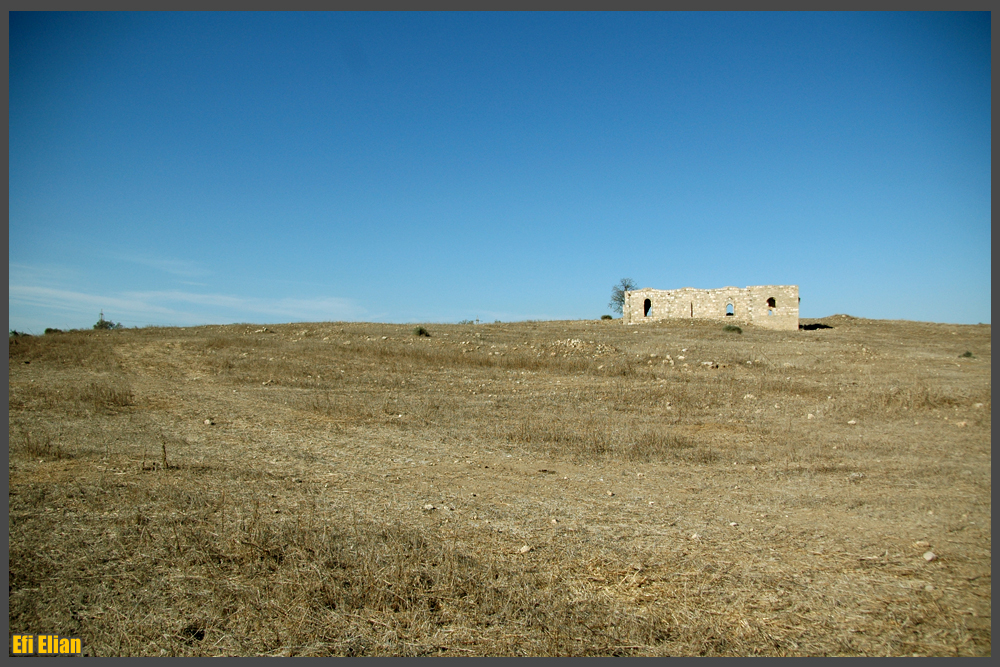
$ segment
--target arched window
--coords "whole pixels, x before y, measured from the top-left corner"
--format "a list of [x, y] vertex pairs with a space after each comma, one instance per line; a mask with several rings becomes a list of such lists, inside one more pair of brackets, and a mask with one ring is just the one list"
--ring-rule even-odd
[[728, 303], [726, 307], [726, 316], [734, 316], [734, 307], [732, 303]]
[[650, 315], [651, 309], [651, 300], [647, 298], [644, 302], [644, 317], [648, 317]]
[[767, 302], [768, 308], [767, 315], [770, 316], [774, 314], [774, 310], [776, 307], [776, 301], [774, 297], [768, 297]]

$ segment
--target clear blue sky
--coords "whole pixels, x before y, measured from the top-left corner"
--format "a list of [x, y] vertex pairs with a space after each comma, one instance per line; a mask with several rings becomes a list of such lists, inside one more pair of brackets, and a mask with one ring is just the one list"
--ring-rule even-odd
[[39, 333], [46, 327], [90, 327], [100, 313], [127, 326], [346, 320], [401, 322], [596, 318], [608, 311], [611, 286], [624, 276], [653, 288], [799, 284], [803, 318], [845, 313], [865, 317], [966, 323], [991, 322], [991, 26], [989, 13], [860, 13], [422, 14], [10, 13], [9, 18], [9, 328]]

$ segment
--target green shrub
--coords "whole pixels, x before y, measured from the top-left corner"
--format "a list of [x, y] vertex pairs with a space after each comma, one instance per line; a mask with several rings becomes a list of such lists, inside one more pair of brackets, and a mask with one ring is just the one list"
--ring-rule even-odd
[[724, 331], [733, 333], [742, 334], [742, 330], [738, 325], [727, 324], [723, 329]]
[[116, 323], [112, 321], [104, 319], [103, 311], [101, 311], [98, 322], [93, 325], [93, 330], [114, 330], [121, 329], [122, 327], [121, 323]]
[[974, 358], [974, 356], [972, 352], [971, 351], [967, 351], [961, 355], [960, 354], [960, 358]]
[[413, 334], [417, 336], [430, 337], [430, 333], [423, 327], [417, 327], [413, 329]]
[[611, 320], [613, 319], [612, 315], [606, 314], [601, 316], [601, 320]]

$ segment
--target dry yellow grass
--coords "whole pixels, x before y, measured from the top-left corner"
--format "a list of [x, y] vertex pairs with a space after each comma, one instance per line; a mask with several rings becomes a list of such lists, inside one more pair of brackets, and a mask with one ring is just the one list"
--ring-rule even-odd
[[717, 322], [681, 322], [625, 327], [618, 322], [586, 321], [424, 326], [431, 336], [415, 335], [413, 326], [352, 323], [155, 328], [11, 338], [9, 348], [10, 618], [11, 632], [80, 636], [90, 655], [985, 655], [991, 654], [991, 327], [864, 320], [834, 315], [820, 331], [727, 333]]

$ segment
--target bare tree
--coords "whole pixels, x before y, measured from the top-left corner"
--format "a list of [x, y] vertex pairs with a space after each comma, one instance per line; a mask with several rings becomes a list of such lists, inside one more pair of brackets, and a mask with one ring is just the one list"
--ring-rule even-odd
[[623, 315], [623, 310], [625, 298], [625, 292], [633, 290], [637, 288], [637, 284], [630, 278], [622, 278], [618, 283], [614, 285], [612, 289], [611, 300], [608, 305], [611, 310]]

